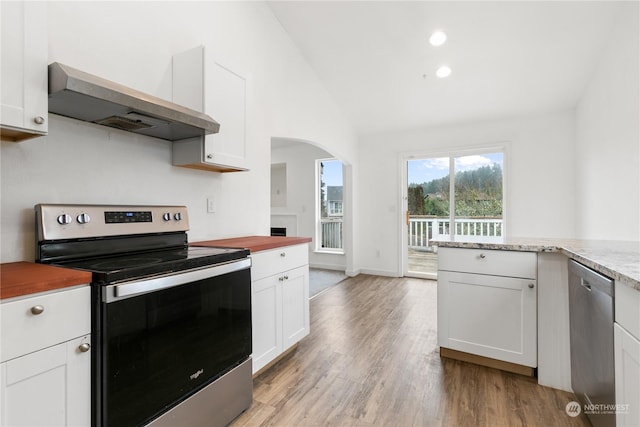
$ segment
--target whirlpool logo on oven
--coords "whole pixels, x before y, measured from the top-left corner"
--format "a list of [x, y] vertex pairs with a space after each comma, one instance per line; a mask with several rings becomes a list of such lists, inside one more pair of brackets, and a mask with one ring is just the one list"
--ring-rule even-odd
[[193, 380], [197, 379], [202, 373], [203, 375], [204, 370], [202, 369], [201, 369], [190, 375], [190, 379]]

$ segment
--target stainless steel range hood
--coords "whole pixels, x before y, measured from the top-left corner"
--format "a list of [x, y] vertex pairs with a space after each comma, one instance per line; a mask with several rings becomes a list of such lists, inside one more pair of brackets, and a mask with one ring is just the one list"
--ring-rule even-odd
[[220, 125], [208, 115], [95, 76], [56, 62], [49, 65], [49, 112], [149, 136], [172, 141], [204, 136], [218, 132]]

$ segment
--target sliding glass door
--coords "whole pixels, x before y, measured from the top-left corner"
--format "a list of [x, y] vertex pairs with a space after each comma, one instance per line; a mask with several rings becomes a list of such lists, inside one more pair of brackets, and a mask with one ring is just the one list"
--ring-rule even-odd
[[487, 153], [413, 158], [406, 160], [405, 168], [406, 172], [404, 199], [406, 201], [403, 231], [403, 269], [405, 275], [435, 279], [437, 271], [437, 249], [433, 241], [441, 240], [486, 242], [501, 239], [503, 234], [503, 175], [504, 157], [501, 151]]
[[405, 274], [416, 276], [435, 276], [437, 269], [436, 247], [431, 243], [441, 235], [448, 232], [448, 220], [450, 216], [450, 162], [448, 157], [439, 157], [408, 160], [406, 165], [407, 175], [407, 205], [405, 222], [407, 226], [405, 256]]

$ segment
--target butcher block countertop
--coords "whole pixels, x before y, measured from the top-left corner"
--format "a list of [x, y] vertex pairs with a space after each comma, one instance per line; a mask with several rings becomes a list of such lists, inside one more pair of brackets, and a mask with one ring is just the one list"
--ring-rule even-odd
[[312, 241], [312, 239], [308, 237], [294, 237], [272, 236], [248, 236], [243, 237], [196, 242], [189, 243], [192, 246], [202, 246], [223, 247], [242, 248], [249, 249], [251, 253], [282, 247], [308, 243]]
[[[2, 300], [61, 289], [91, 283], [92, 273], [30, 262], [13, 262], [0, 264], [0, 299]], [[302, 237], [258, 236], [248, 236], [244, 237], [196, 242], [189, 244], [193, 246], [208, 246], [242, 248], [249, 249], [251, 253], [261, 251], [311, 242], [312, 238]]]
[[93, 275], [89, 272], [81, 271], [28, 262], [0, 263], [0, 300], [60, 289], [90, 283]]

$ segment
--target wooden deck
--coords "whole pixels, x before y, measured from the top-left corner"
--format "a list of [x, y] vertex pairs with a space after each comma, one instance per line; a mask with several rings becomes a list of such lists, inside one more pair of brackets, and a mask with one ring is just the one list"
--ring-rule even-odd
[[420, 273], [430, 273], [437, 274], [437, 254], [429, 251], [418, 250], [410, 248], [408, 250], [408, 266], [409, 272]]

